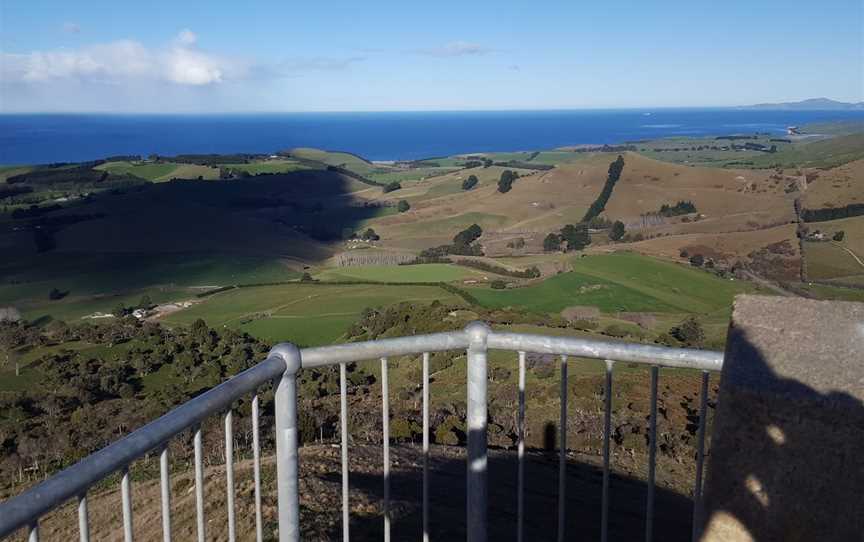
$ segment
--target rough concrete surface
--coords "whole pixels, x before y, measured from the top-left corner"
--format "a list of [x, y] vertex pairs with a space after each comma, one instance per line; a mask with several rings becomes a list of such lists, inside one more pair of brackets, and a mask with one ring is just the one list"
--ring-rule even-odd
[[864, 304], [817, 301], [785, 297], [738, 296], [734, 307], [718, 398], [704, 502], [702, 542], [864, 540], [864, 370]]

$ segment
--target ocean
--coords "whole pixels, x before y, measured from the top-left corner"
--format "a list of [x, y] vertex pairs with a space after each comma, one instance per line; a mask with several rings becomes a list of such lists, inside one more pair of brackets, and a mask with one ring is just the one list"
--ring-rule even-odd
[[94, 160], [113, 155], [172, 155], [186, 153], [269, 153], [296, 147], [311, 147], [352, 152], [373, 160], [403, 160], [437, 157], [474, 152], [540, 150], [575, 144], [610, 144], [658, 137], [720, 135], [761, 132], [784, 134], [787, 126], [842, 120], [864, 121], [864, 112], [712, 109], [647, 109], [643, 110], [589, 110], [542, 111], [334, 113], [301, 113], [178, 115], [42, 114], [0, 114], [0, 165], [29, 164]]

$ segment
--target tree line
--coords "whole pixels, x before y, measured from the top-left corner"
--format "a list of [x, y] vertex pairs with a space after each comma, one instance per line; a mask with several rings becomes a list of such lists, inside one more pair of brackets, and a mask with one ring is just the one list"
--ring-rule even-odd
[[607, 179], [601, 192], [596, 199], [591, 205], [583, 218], [582, 222], [588, 222], [595, 217], [599, 215], [605, 210], [605, 206], [611, 196], [615, 185], [619, 180], [625, 164], [624, 159], [622, 155], [618, 155], [617, 159], [611, 163], [608, 169]]

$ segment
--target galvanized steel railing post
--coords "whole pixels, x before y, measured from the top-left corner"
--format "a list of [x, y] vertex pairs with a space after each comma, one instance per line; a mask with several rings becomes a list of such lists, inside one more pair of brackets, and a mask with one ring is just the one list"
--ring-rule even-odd
[[298, 455], [297, 398], [296, 372], [301, 366], [300, 351], [291, 343], [282, 343], [275, 346], [270, 352], [268, 357], [277, 356], [285, 362], [286, 370], [276, 384], [275, 401], [275, 420], [277, 468], [277, 481], [279, 538], [280, 542], [300, 542], [299, 521]]
[[487, 513], [487, 337], [491, 329], [483, 322], [472, 322], [466, 327], [469, 343], [467, 354], [467, 415], [468, 437], [467, 479], [467, 538], [469, 542], [485, 542], [487, 538], [486, 523]]

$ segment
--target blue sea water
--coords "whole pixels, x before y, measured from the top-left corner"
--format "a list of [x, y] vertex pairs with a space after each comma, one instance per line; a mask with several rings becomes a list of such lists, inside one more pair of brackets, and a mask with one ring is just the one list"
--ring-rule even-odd
[[864, 121], [864, 112], [709, 109], [453, 112], [317, 113], [186, 115], [20, 114], [0, 115], [0, 164], [26, 164], [92, 160], [112, 155], [133, 154], [229, 153], [234, 152], [268, 153], [300, 146], [352, 152], [373, 160], [397, 160], [437, 157], [470, 152], [538, 150], [577, 144], [608, 144], [658, 137], [714, 135], [762, 132], [784, 134], [786, 126], [838, 120]]

